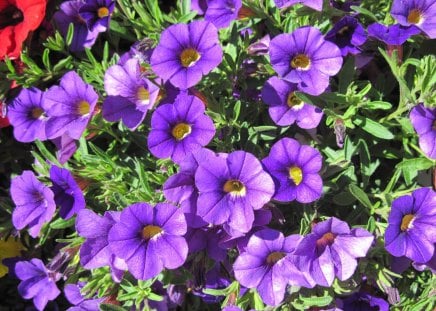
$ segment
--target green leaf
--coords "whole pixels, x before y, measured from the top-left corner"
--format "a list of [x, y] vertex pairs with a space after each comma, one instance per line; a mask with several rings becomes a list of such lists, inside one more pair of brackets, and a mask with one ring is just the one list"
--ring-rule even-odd
[[127, 311], [127, 310], [119, 306], [111, 304], [100, 304], [99, 308], [100, 308], [101, 311]]
[[63, 229], [68, 228], [74, 225], [75, 223], [75, 217], [72, 217], [71, 219], [65, 220], [61, 218], [58, 219], [51, 223], [50, 224], [50, 228], [55, 229]]
[[362, 108], [371, 110], [375, 109], [388, 110], [392, 108], [392, 104], [388, 102], [380, 101], [371, 101], [373, 102], [368, 102], [364, 104], [361, 106]]
[[389, 140], [394, 138], [394, 136], [389, 130], [389, 129], [377, 122], [371, 119], [357, 115], [354, 120], [353, 123], [361, 128], [365, 131], [374, 136], [378, 138], [383, 139]]
[[360, 202], [366, 207], [370, 209], [372, 209], [372, 204], [367, 195], [361, 188], [354, 184], [350, 184], [348, 188], [349, 192]]
[[414, 158], [412, 159], [404, 159], [403, 161], [396, 165], [397, 170], [398, 169], [402, 169], [404, 171], [402, 172], [409, 171], [416, 171], [425, 170], [430, 168], [434, 166], [435, 164], [434, 162], [428, 159], [424, 158]]

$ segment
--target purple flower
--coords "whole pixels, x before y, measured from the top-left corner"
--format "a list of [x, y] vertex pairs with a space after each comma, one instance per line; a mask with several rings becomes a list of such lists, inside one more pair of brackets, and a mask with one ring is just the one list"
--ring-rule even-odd
[[159, 93], [159, 87], [147, 79], [142, 76], [139, 60], [135, 58], [131, 58], [121, 65], [112, 65], [106, 72], [104, 82], [106, 91], [109, 96], [105, 100], [103, 104], [102, 111], [103, 117], [110, 122], [114, 122], [121, 119], [126, 126], [132, 130], [136, 129], [144, 119], [147, 111], [153, 107], [157, 100]]
[[57, 149], [56, 155], [59, 162], [62, 165], [68, 161], [76, 151], [77, 149], [76, 140], [72, 139], [68, 134], [64, 134], [61, 136], [57, 137], [53, 139], [52, 140], [58, 150]]
[[247, 49], [248, 54], [253, 55], [267, 55], [269, 52], [270, 38], [269, 34], [268, 34], [263, 37], [257, 41], [249, 45]]
[[14, 137], [21, 142], [31, 142], [37, 139], [40, 140], [47, 140], [45, 127], [47, 121], [46, 110], [47, 106], [44, 103], [44, 93], [38, 89], [33, 87], [28, 89], [22, 89], [18, 96], [12, 100], [11, 104], [8, 107], [8, 117], [14, 128]]
[[385, 232], [385, 248], [391, 254], [398, 257], [405, 256], [419, 263], [424, 263], [430, 260], [434, 252], [434, 244], [436, 240], [436, 192], [429, 188], [421, 188], [412, 192], [412, 195], [401, 196], [393, 201], [388, 220], [388, 226]]
[[426, 107], [422, 104], [419, 104], [413, 108], [410, 113], [410, 119], [415, 130], [419, 136], [419, 145], [426, 155], [432, 159], [436, 159], [436, 108]]
[[364, 292], [357, 292], [345, 298], [339, 299], [337, 301], [338, 306], [343, 310], [350, 311], [370, 310], [389, 311], [389, 303], [383, 299], [369, 294]]
[[275, 3], [278, 8], [283, 9], [299, 3], [318, 11], [322, 11], [323, 1], [321, 0], [274, 0]]
[[191, 0], [191, 10], [196, 11], [199, 15], [203, 15], [207, 9], [207, 4], [208, 0]]
[[420, 29], [428, 36], [432, 39], [436, 38], [436, 2], [433, 0], [394, 0], [392, 6], [391, 11], [391, 15], [397, 20], [399, 24], [406, 26], [414, 25]]
[[164, 268], [173, 269], [180, 267], [185, 262], [188, 251], [188, 247], [186, 241], [182, 236], [186, 233], [187, 228], [185, 219], [182, 211], [171, 204], [159, 203], [154, 208], [146, 203], [137, 203], [127, 207], [121, 212], [120, 221], [115, 224], [109, 232], [109, 244], [113, 253], [126, 261], [129, 270], [135, 278], [143, 280], [149, 279], [158, 275]]
[[81, 209], [85, 208], [85, 199], [81, 190], [71, 174], [67, 169], [62, 168], [52, 165], [50, 169], [50, 178], [53, 184], [51, 188], [54, 194], [54, 199], [57, 206], [61, 206], [60, 207], [59, 215], [64, 219], [69, 219]]
[[199, 195], [197, 203], [197, 213], [207, 222], [217, 225], [226, 223], [232, 228], [240, 232], [247, 232], [251, 229], [254, 219], [254, 214], [253, 210], [261, 209], [264, 204], [268, 203], [274, 192], [274, 184], [272, 178], [264, 171], [260, 162], [254, 155], [243, 151], [236, 151], [224, 156], [212, 156], [204, 160], [199, 166], [195, 175], [195, 182], [199, 191]]
[[168, 104], [158, 107], [153, 114], [151, 121], [151, 130], [148, 137], [148, 146], [151, 153], [158, 158], [165, 158], [169, 157], [175, 162], [179, 162], [192, 152], [206, 145], [211, 141], [215, 134], [215, 128], [212, 119], [204, 113], [205, 109], [204, 104], [196, 97], [181, 93], [173, 104]]
[[202, 228], [195, 228], [193, 229], [189, 228], [186, 234], [186, 238], [190, 254], [204, 250], [207, 252], [207, 256], [218, 262], [219, 261], [223, 261], [226, 257], [227, 253], [226, 249], [220, 247], [219, 244], [220, 234], [223, 230], [219, 227], [204, 227]]
[[77, 284], [69, 284], [65, 285], [64, 290], [64, 294], [67, 299], [70, 303], [74, 305], [74, 306], [67, 309], [67, 311], [98, 311], [100, 310], [99, 306], [103, 300], [103, 298], [97, 299], [87, 299], [82, 295], [81, 290], [86, 283], [80, 282]]
[[292, 34], [281, 34], [273, 38], [270, 43], [270, 60], [273, 68], [283, 79], [293, 83], [297, 83], [299, 90], [312, 95], [318, 95], [324, 92], [329, 84], [329, 77], [334, 75], [340, 71], [343, 62], [340, 49], [334, 44], [325, 40], [319, 29], [308, 26], [296, 29]]
[[290, 138], [282, 138], [273, 145], [268, 156], [262, 162], [267, 170], [272, 176], [276, 183], [276, 191], [273, 199], [283, 202], [287, 202], [295, 200], [301, 203], [309, 203], [315, 201], [321, 197], [323, 183], [319, 174], [322, 164], [322, 158], [319, 152], [315, 149], [306, 145], [302, 145], [294, 139]]
[[217, 29], [211, 23], [204, 21], [195, 21], [188, 24], [176, 24], [169, 27], [162, 32], [159, 44], [153, 52], [151, 59], [151, 65], [154, 72], [165, 81], [169, 80], [170, 83], [181, 89], [187, 89], [195, 85], [201, 80], [202, 76], [207, 74], [213, 69], [218, 66], [222, 59], [223, 52], [219, 43]]
[[92, 31], [89, 30], [85, 20], [81, 17], [79, 11], [84, 3], [80, 0], [74, 0], [63, 2], [60, 6], [60, 10], [55, 13], [53, 17], [60, 32], [64, 37], [67, 35], [69, 24], [74, 24], [74, 30], [72, 42], [70, 48], [71, 52], [77, 52], [82, 51], [86, 48], [92, 47], [96, 40], [99, 32], [97, 28]]
[[238, 17], [238, 13], [242, 6], [242, 0], [207, 0], [207, 9], [205, 13], [205, 20], [210, 22], [214, 24], [218, 29], [228, 27], [232, 21]]
[[316, 128], [318, 125], [323, 115], [322, 110], [312, 105], [305, 103], [295, 95], [295, 91], [297, 91], [297, 85], [281, 79], [277, 77], [271, 77], [265, 84], [262, 90], [262, 99], [269, 107], [268, 111], [271, 118], [277, 125], [284, 126], [292, 125], [295, 121], [299, 127], [306, 129]]
[[37, 179], [33, 172], [29, 171], [23, 171], [22, 175], [16, 177], [12, 179], [10, 193], [13, 200], [16, 206], [12, 214], [12, 223], [16, 229], [20, 230], [29, 225], [29, 232], [32, 237], [36, 238], [39, 234], [41, 228], [43, 224], [51, 220], [54, 214], [56, 207], [52, 190], [39, 181]]
[[275, 306], [280, 304], [283, 300], [287, 284], [291, 280], [293, 285], [309, 285], [302, 275], [288, 258], [293, 252], [301, 239], [301, 235], [292, 235], [285, 238], [281, 232], [270, 229], [265, 229], [255, 233], [251, 236], [245, 251], [240, 254], [233, 265], [236, 280], [242, 285], [249, 288], [256, 288], [264, 302], [269, 305]]
[[60, 86], [53, 86], [46, 92], [45, 99], [45, 105], [49, 106], [47, 113], [50, 118], [47, 123], [46, 129], [48, 138], [52, 139], [61, 136], [66, 133], [70, 137], [77, 140], [80, 138], [90, 120], [98, 99], [98, 96], [91, 85], [85, 83], [74, 71], [70, 71], [61, 78]]
[[40, 259], [34, 258], [29, 261], [20, 261], [15, 264], [15, 273], [21, 281], [18, 287], [18, 290], [21, 296], [26, 299], [32, 299], [35, 306], [38, 310], [43, 311], [49, 300], [53, 300], [60, 294], [60, 290], [57, 288], [56, 283], [61, 277], [58, 273], [48, 270]]
[[89, 30], [93, 31], [97, 29], [100, 32], [106, 31], [108, 27], [110, 16], [114, 10], [115, 6], [115, 0], [85, 0], [85, 3], [79, 8], [80, 17], [85, 20]]
[[420, 30], [417, 27], [413, 26], [406, 27], [399, 24], [392, 25], [388, 26], [378, 23], [374, 23], [369, 25], [367, 29], [369, 37], [373, 37], [389, 45], [401, 45], [405, 43], [412, 35], [420, 34]]
[[331, 30], [326, 34], [325, 39], [334, 43], [340, 48], [343, 57], [349, 54], [355, 55], [360, 53], [360, 49], [358, 47], [365, 43], [366, 39], [366, 34], [364, 29], [355, 17], [345, 16], [335, 24]]
[[303, 271], [309, 273], [317, 284], [328, 287], [332, 285], [335, 276], [342, 281], [346, 280], [353, 275], [357, 267], [357, 262], [356, 258], [365, 257], [375, 237], [366, 230], [358, 228], [350, 230], [347, 223], [334, 217], [332, 217], [327, 220], [316, 224], [312, 229], [312, 232], [303, 238], [297, 247], [294, 253], [296, 255], [295, 260], [297, 267]]

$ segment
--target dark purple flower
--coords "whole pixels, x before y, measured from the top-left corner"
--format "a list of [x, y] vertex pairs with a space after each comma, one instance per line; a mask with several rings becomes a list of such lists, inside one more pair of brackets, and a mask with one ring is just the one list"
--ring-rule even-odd
[[264, 302], [269, 305], [275, 306], [280, 304], [283, 300], [287, 284], [291, 281], [292, 285], [305, 286], [309, 285], [307, 281], [288, 258], [292, 254], [302, 237], [299, 235], [292, 235], [285, 238], [281, 232], [270, 229], [265, 229], [255, 233], [251, 236], [245, 251], [240, 254], [233, 265], [236, 280], [242, 285], [249, 288], [256, 288]]
[[63, 2], [60, 6], [60, 10], [55, 13], [53, 17], [60, 32], [64, 37], [67, 35], [69, 25], [72, 23], [74, 26], [74, 31], [71, 45], [70, 46], [70, 50], [73, 52], [77, 52], [82, 51], [86, 48], [92, 47], [96, 40], [99, 33], [99, 29], [95, 29], [92, 31], [89, 30], [85, 20], [80, 16], [79, 10], [83, 5], [85, 3], [80, 0], [74, 0]]
[[420, 34], [420, 30], [417, 27], [413, 26], [406, 27], [399, 24], [396, 24], [388, 26], [378, 23], [374, 23], [369, 25], [367, 29], [369, 37], [375, 38], [389, 45], [401, 45], [405, 43], [412, 35]]
[[188, 247], [186, 241], [182, 236], [186, 233], [187, 228], [185, 219], [182, 211], [173, 205], [162, 203], [157, 204], [154, 208], [150, 205], [146, 203], [137, 203], [127, 207], [121, 212], [120, 221], [115, 224], [109, 232], [109, 244], [112, 251], [115, 255], [125, 260], [129, 270], [135, 278], [143, 280], [149, 279], [158, 275], [164, 268], [173, 269], [180, 267], [185, 262], [188, 251]]
[[299, 127], [306, 129], [316, 128], [322, 118], [323, 114], [322, 110], [312, 105], [305, 103], [295, 95], [295, 91], [297, 91], [297, 85], [281, 79], [277, 77], [271, 77], [265, 84], [262, 90], [262, 99], [269, 107], [268, 111], [271, 118], [277, 125], [284, 126], [292, 125], [295, 121]]
[[85, 199], [81, 190], [71, 174], [67, 169], [62, 168], [52, 165], [50, 169], [50, 178], [53, 184], [51, 188], [53, 192], [56, 205], [60, 206], [59, 215], [64, 219], [69, 219], [81, 209], [85, 208]]
[[338, 307], [345, 311], [389, 311], [389, 303], [383, 299], [369, 294], [364, 292], [357, 292], [345, 298], [339, 299], [337, 301]]
[[394, 0], [391, 9], [391, 15], [397, 20], [400, 25], [407, 26], [414, 25], [423, 31], [426, 35], [432, 39], [436, 38], [436, 2], [433, 0]]
[[215, 128], [212, 119], [205, 114], [205, 105], [196, 97], [185, 94], [181, 94], [176, 99], [174, 104], [168, 104], [158, 107], [153, 114], [151, 121], [151, 130], [148, 137], [148, 146], [151, 153], [158, 158], [165, 158], [169, 157], [175, 162], [180, 162], [191, 153], [206, 145], [211, 141], [215, 134]]
[[169, 27], [162, 32], [159, 44], [153, 52], [151, 59], [151, 65], [154, 72], [165, 81], [168, 81], [176, 87], [183, 89], [187, 89], [195, 85], [201, 80], [202, 76], [207, 74], [221, 63], [223, 53], [219, 42], [217, 30], [213, 24], [205, 21], [194, 21], [188, 24], [176, 24]]
[[361, 0], [344, 0], [346, 1], [340, 0], [330, 0], [330, 6], [331, 6], [339, 10], [341, 10], [345, 12], [352, 12], [351, 6], [358, 6], [361, 4]]
[[191, 0], [191, 10], [196, 11], [199, 15], [203, 15], [207, 9], [207, 4], [208, 0]]
[[273, 198], [278, 201], [285, 202], [296, 200], [301, 203], [309, 203], [315, 201], [321, 197], [323, 183], [319, 174], [322, 164], [322, 158], [318, 150], [306, 145], [301, 145], [297, 140], [290, 138], [282, 138], [273, 145], [268, 156], [262, 162], [265, 166], [267, 170], [273, 177], [276, 183], [276, 191]]
[[85, 0], [85, 3], [79, 8], [80, 17], [85, 20], [89, 30], [93, 31], [97, 29], [100, 33], [107, 30], [110, 18], [110, 17], [115, 7], [115, 0]]
[[47, 107], [44, 103], [44, 93], [38, 89], [33, 87], [28, 89], [22, 89], [18, 96], [14, 98], [8, 107], [8, 117], [10, 122], [14, 128], [14, 137], [21, 142], [31, 142], [37, 139], [40, 140], [46, 140], [46, 124], [47, 120], [46, 111]]
[[260, 162], [254, 155], [243, 151], [235, 151], [227, 155], [217, 156], [212, 156], [204, 160], [199, 166], [195, 175], [195, 182], [199, 191], [199, 195], [197, 203], [197, 213], [207, 222], [217, 225], [226, 223], [232, 228], [240, 232], [247, 232], [251, 229], [254, 219], [254, 210], [261, 209], [264, 204], [268, 203], [274, 192], [274, 184], [270, 175], [264, 171]]
[[283, 79], [293, 83], [297, 83], [299, 90], [312, 95], [319, 95], [325, 91], [329, 84], [329, 77], [338, 73], [341, 68], [343, 62], [340, 49], [334, 44], [325, 40], [321, 32], [316, 27], [306, 26], [297, 29], [290, 34], [281, 34], [273, 38], [270, 43], [270, 60], [273, 68]]
[[205, 20], [210, 22], [214, 24], [218, 29], [228, 27], [232, 21], [238, 17], [238, 13], [242, 6], [242, 0], [207, 0], [207, 8], [205, 14]]
[[325, 39], [334, 43], [340, 48], [343, 57], [349, 54], [355, 55], [360, 53], [359, 45], [360, 46], [365, 43], [366, 39], [366, 34], [364, 29], [355, 17], [345, 16], [335, 24], [331, 30], [325, 35]]
[[103, 104], [102, 111], [103, 117], [110, 122], [114, 122], [121, 119], [126, 126], [132, 130], [136, 129], [144, 119], [148, 110], [152, 109], [157, 100], [159, 93], [159, 87], [147, 79], [142, 76], [139, 60], [133, 57], [121, 65], [113, 65], [106, 71], [104, 81], [105, 89], [108, 95]]
[[436, 159], [436, 107], [426, 107], [422, 104], [419, 104], [413, 108], [410, 113], [410, 119], [415, 130], [419, 136], [419, 145], [426, 155], [432, 159]]
[[56, 283], [60, 278], [60, 274], [48, 270], [40, 259], [34, 258], [29, 261], [20, 261], [15, 264], [15, 273], [21, 281], [18, 287], [18, 290], [21, 296], [26, 299], [32, 299], [35, 306], [39, 311], [43, 311], [49, 300], [53, 300], [62, 292], [57, 288]]
[[98, 99], [98, 95], [91, 85], [85, 83], [75, 71], [70, 71], [62, 77], [59, 86], [53, 86], [46, 92], [45, 99], [45, 105], [49, 106], [47, 113], [50, 118], [47, 123], [46, 129], [47, 137], [51, 139], [61, 136], [66, 133], [70, 137], [77, 140], [81, 137], [90, 120]]
[[51, 220], [54, 214], [56, 207], [54, 199], [54, 195], [51, 189], [38, 180], [32, 171], [23, 171], [22, 175], [16, 177], [12, 179], [10, 193], [13, 200], [16, 206], [12, 214], [12, 222], [15, 228], [20, 230], [29, 225], [29, 232], [32, 237], [37, 237], [43, 224]]
[[68, 301], [74, 306], [67, 309], [67, 311], [99, 311], [100, 309], [99, 307], [104, 298], [94, 299], [87, 299], [82, 295], [81, 290], [86, 283], [80, 282], [77, 284], [69, 284], [65, 285], [64, 290], [64, 294]]
[[274, 0], [275, 3], [277, 7], [281, 9], [289, 7], [296, 4], [302, 4], [311, 8], [318, 11], [322, 11], [323, 1], [324, 0]]
[[263, 37], [257, 41], [249, 45], [247, 49], [248, 54], [253, 55], [267, 55], [269, 52], [270, 38], [269, 34], [268, 34]]
[[304, 237], [298, 245], [294, 253], [297, 267], [303, 271], [309, 273], [317, 284], [328, 287], [332, 285], [335, 276], [342, 281], [346, 280], [353, 275], [357, 267], [357, 262], [356, 258], [365, 257], [374, 239], [373, 235], [364, 229], [358, 228], [350, 230], [347, 223], [334, 217], [328, 219], [313, 226], [311, 233]]
[[205, 250], [207, 254], [207, 256], [218, 262], [218, 261], [222, 261], [226, 258], [227, 250], [219, 246], [220, 233], [223, 231], [221, 227], [204, 227], [202, 228], [189, 228], [185, 236], [187, 241], [189, 250], [189, 254], [200, 251]]
[[62, 134], [64, 135], [52, 139], [52, 141], [55, 145], [58, 150], [57, 149], [56, 155], [59, 162], [62, 165], [68, 161], [76, 151], [77, 149], [76, 140], [71, 138], [68, 134]]
[[388, 226], [385, 232], [385, 247], [388, 252], [397, 257], [405, 256], [419, 263], [424, 263], [430, 260], [434, 252], [434, 244], [436, 240], [436, 192], [429, 188], [421, 188], [412, 192], [412, 195], [401, 196], [393, 201], [388, 220]]

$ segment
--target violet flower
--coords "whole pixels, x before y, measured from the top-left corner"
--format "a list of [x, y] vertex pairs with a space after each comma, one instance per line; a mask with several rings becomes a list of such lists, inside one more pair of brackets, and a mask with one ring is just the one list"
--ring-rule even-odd
[[389, 45], [402, 45], [412, 36], [420, 33], [420, 31], [417, 27], [413, 26], [406, 27], [399, 24], [396, 24], [388, 26], [378, 23], [374, 23], [369, 25], [367, 29], [369, 38], [370, 36]]
[[375, 296], [370, 295], [369, 293], [362, 292], [358, 292], [351, 295], [341, 299], [337, 299], [337, 304], [339, 308], [345, 311], [354, 311], [367, 310], [389, 311], [389, 303], [383, 299]]
[[115, 0], [85, 0], [85, 3], [79, 8], [80, 17], [84, 19], [90, 31], [98, 30], [100, 32], [104, 32], [108, 28], [110, 17], [114, 10], [115, 6]]
[[60, 164], [65, 164], [73, 155], [75, 153], [77, 149], [76, 140], [70, 137], [68, 134], [64, 133], [64, 134], [51, 140], [55, 145], [57, 149], [56, 156]]
[[232, 21], [238, 17], [238, 13], [242, 6], [242, 0], [207, 0], [207, 8], [205, 14], [205, 20], [210, 22], [214, 24], [218, 29], [228, 27]]
[[331, 30], [325, 35], [325, 39], [334, 43], [338, 46], [341, 51], [342, 56], [346, 56], [349, 54], [355, 55], [360, 53], [359, 47], [366, 42], [366, 34], [364, 29], [355, 17], [345, 16], [335, 24]]
[[99, 311], [100, 309], [99, 307], [104, 298], [92, 299], [87, 299], [82, 295], [81, 290], [85, 284], [84, 282], [80, 282], [77, 284], [69, 284], [65, 285], [64, 290], [64, 294], [67, 299], [73, 306], [68, 308], [67, 311]]
[[275, 3], [278, 8], [283, 9], [291, 6], [297, 4], [302, 4], [313, 9], [317, 11], [322, 11], [323, 1], [324, 0], [274, 0]]
[[432, 159], [436, 159], [436, 107], [426, 107], [422, 104], [418, 104], [411, 110], [410, 115], [410, 119], [415, 130], [419, 136], [419, 145], [426, 155]]

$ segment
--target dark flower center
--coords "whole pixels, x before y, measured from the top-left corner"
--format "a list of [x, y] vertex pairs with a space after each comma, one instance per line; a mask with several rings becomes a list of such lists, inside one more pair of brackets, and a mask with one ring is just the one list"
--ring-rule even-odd
[[4, 9], [0, 12], [0, 29], [6, 28], [8, 26], [14, 26], [20, 23], [24, 20], [23, 12], [13, 5], [9, 5]]
[[351, 34], [351, 28], [350, 30], [349, 26], [344, 26], [344, 27], [340, 29], [337, 33], [339, 36], [344, 37], [349, 37]]
[[188, 136], [191, 132], [191, 127], [189, 124], [183, 123], [179, 123], [175, 125], [172, 130], [172, 136], [177, 140], [182, 140]]
[[433, 122], [432, 128], [435, 132], [436, 130], [436, 118]]
[[85, 100], [81, 100], [77, 105], [77, 113], [82, 116], [86, 115], [90, 113], [90, 105], [88, 101]]
[[311, 63], [310, 59], [304, 54], [297, 54], [291, 61], [291, 67], [295, 69], [306, 70], [310, 69]]
[[163, 231], [159, 226], [149, 225], [148, 225], [144, 227], [141, 232], [141, 237], [147, 241], [151, 239], [155, 236], [159, 234]]
[[302, 169], [297, 166], [291, 166], [289, 169], [289, 177], [293, 182], [297, 187], [302, 181], [303, 177]]
[[420, 24], [422, 21], [422, 13], [417, 9], [412, 9], [409, 13], [407, 19], [408, 22], [412, 24]]
[[296, 96], [294, 92], [290, 92], [287, 97], [287, 103], [288, 107], [292, 108], [293, 107], [298, 108], [300, 105], [302, 108], [303, 101]]
[[97, 14], [99, 18], [107, 17], [109, 14], [109, 9], [106, 7], [101, 7], [97, 10]]
[[336, 237], [336, 235], [330, 232], [326, 233], [321, 237], [321, 238], [316, 241], [316, 245], [319, 247], [324, 247], [328, 245], [332, 245]]
[[278, 261], [286, 256], [287, 255], [283, 252], [271, 252], [267, 257], [266, 261], [268, 265], [273, 265], [278, 262]]
[[413, 225], [414, 215], [412, 214], [406, 214], [402, 219], [400, 228], [402, 232], [403, 231], [407, 231]]
[[31, 115], [33, 119], [38, 119], [42, 116], [44, 112], [41, 108], [37, 107], [36, 107], [31, 110]]
[[180, 55], [180, 60], [183, 67], [190, 67], [194, 65], [201, 57], [201, 56], [195, 49], [191, 48], [185, 48]]
[[137, 90], [137, 96], [138, 100], [143, 101], [144, 101], [148, 102], [149, 100], [150, 93], [149, 92], [144, 86], [140, 86]]
[[226, 181], [223, 187], [224, 192], [229, 193], [234, 196], [244, 196], [246, 193], [246, 188], [244, 184], [238, 180], [231, 179], [231, 180]]

